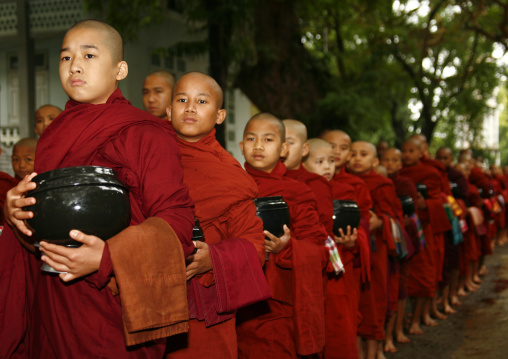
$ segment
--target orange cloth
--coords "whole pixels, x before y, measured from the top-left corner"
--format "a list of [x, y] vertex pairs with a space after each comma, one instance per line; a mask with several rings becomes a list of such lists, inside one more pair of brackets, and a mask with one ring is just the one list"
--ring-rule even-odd
[[136, 226], [130, 226], [119, 234], [111, 238], [106, 242], [114, 269], [116, 282], [122, 305], [123, 326], [126, 345], [130, 346], [188, 331], [188, 310], [186, 292], [186, 282], [185, 265], [182, 248], [176, 235], [167, 222], [160, 218], [153, 217]]

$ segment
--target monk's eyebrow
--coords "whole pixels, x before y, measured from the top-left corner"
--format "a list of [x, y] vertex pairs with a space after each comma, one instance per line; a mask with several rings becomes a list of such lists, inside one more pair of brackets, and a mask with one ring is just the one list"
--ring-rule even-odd
[[[80, 48], [83, 49], [94, 49], [98, 50], [98, 47], [94, 45], [90, 44], [91, 45], [85, 44], [87, 45], [81, 45]], [[67, 51], [68, 51], [71, 49], [67, 47], [61, 49], [61, 53]]]

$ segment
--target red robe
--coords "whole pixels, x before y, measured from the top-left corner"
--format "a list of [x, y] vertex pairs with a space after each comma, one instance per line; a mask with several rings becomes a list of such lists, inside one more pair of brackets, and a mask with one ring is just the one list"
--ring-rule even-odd
[[286, 168], [280, 161], [271, 173], [258, 171], [246, 163], [245, 168], [258, 184], [260, 197], [281, 195], [288, 204], [290, 215], [291, 240], [279, 253], [270, 255], [264, 267], [266, 277], [272, 292], [272, 299], [243, 309], [239, 311], [237, 329], [239, 353], [239, 358], [260, 358], [264, 357], [283, 358], [295, 358], [297, 354], [308, 355], [321, 352], [324, 346], [324, 299], [322, 275], [329, 255], [323, 244], [327, 237], [326, 231], [319, 221], [316, 199], [309, 187], [302, 183], [285, 176]]
[[357, 203], [360, 208], [361, 214], [361, 227], [364, 229], [363, 234], [359, 235], [357, 242], [360, 255], [356, 257], [354, 265], [356, 274], [360, 279], [362, 284], [370, 281], [371, 263], [371, 252], [369, 235], [369, 230], [370, 210], [373, 205], [369, 191], [364, 181], [358, 177], [348, 173], [347, 173], [344, 167], [340, 172], [335, 174], [332, 180], [332, 188], [337, 188], [333, 183], [346, 184], [353, 186], [355, 190]]
[[[183, 172], [180, 165], [180, 153], [173, 129], [150, 114], [132, 107], [119, 90], [115, 90], [105, 104], [95, 105], [68, 101], [65, 109], [44, 132], [38, 143], [36, 157], [35, 170], [39, 173], [63, 167], [89, 165], [106, 166], [116, 170], [121, 180], [129, 189], [131, 208], [131, 225], [141, 224], [150, 217], [158, 217], [170, 225], [180, 240], [186, 257], [193, 251], [191, 236], [194, 219], [193, 203], [183, 182]], [[117, 358], [162, 357], [166, 346], [165, 338], [127, 348], [125, 343], [122, 320], [123, 304], [119, 303], [123, 292], [118, 278], [120, 296], [114, 296], [107, 286], [115, 271], [112, 261], [114, 252], [107, 248], [116, 243], [107, 240], [99, 271], [71, 283], [62, 283], [58, 276], [38, 273], [34, 304], [32, 354], [37, 357], [52, 358], [77, 357], [106, 357]], [[155, 273], [145, 273], [155, 292], [158, 281], [164, 286]], [[157, 310], [171, 312], [171, 303], [166, 307]], [[163, 236], [156, 239], [163, 242], [167, 239]], [[153, 297], [154, 302], [160, 299]]]
[[[417, 208], [418, 194], [416, 186], [414, 182], [410, 178], [400, 175], [397, 171], [397, 173], [390, 177], [394, 184], [396, 189], [397, 196], [409, 196], [412, 198], [415, 205], [415, 209]], [[399, 299], [401, 300], [407, 298], [407, 286], [409, 267], [409, 261], [405, 260], [400, 263], [399, 286]], [[418, 242], [412, 238], [413, 242], [414, 243]], [[407, 233], [412, 233], [412, 231], [408, 231]]]
[[[383, 220], [383, 226], [375, 230], [372, 234], [375, 238], [375, 249], [372, 253], [373, 270], [371, 284], [363, 289], [360, 299], [360, 310], [363, 319], [358, 331], [359, 335], [367, 339], [384, 340], [384, 326], [389, 306], [393, 310], [398, 298], [398, 272], [388, 272], [388, 255], [395, 252], [395, 246], [391, 231], [390, 219], [400, 222], [402, 215], [401, 205], [397, 198], [395, 188], [391, 180], [372, 171], [359, 176], [369, 188], [373, 203], [374, 213]], [[396, 298], [394, 303], [392, 297]]]
[[333, 237], [333, 212], [332, 191], [330, 183], [322, 176], [309, 172], [301, 165], [299, 169], [295, 170], [287, 170], [286, 176], [304, 183], [313, 191], [317, 199], [318, 212], [320, 221], [325, 227], [329, 235]]
[[[358, 349], [356, 343], [356, 337], [359, 320], [358, 308], [359, 304], [360, 288], [360, 276], [355, 274], [354, 267], [354, 259], [359, 256], [358, 244], [351, 248], [347, 248], [342, 245], [339, 246], [341, 258], [344, 265], [345, 271], [341, 276], [328, 275], [328, 281], [326, 297], [326, 335], [325, 358], [358, 358]], [[333, 200], [352, 200], [358, 203], [356, 191], [351, 185], [332, 180]], [[366, 243], [367, 236], [362, 226], [357, 229], [359, 238], [361, 235], [363, 240]]]
[[[426, 213], [419, 213], [426, 240], [427, 246], [426, 251], [432, 251], [434, 257], [433, 264], [418, 263], [418, 266], [422, 266], [419, 270], [429, 274], [433, 271], [436, 283], [442, 280], [442, 275], [445, 251], [444, 233], [451, 230], [451, 225], [445, 212], [442, 194], [444, 191], [442, 177], [436, 169], [419, 162], [416, 166], [405, 166], [400, 172], [401, 175], [411, 178], [415, 183], [423, 183], [427, 186], [429, 198], [426, 200], [427, 208]], [[431, 227], [432, 237], [428, 231], [427, 225], [423, 225], [428, 218]], [[416, 273], [416, 276], [420, 277], [424, 273]], [[423, 254], [421, 260], [427, 255]], [[412, 267], [417, 268], [413, 262]]]
[[[216, 258], [211, 253], [213, 269], [206, 273], [197, 276], [199, 281], [189, 281], [189, 291], [195, 291], [195, 305], [191, 306], [190, 316], [201, 320], [191, 320], [188, 334], [169, 338], [166, 358], [237, 358], [237, 344], [234, 311], [219, 312], [218, 308], [222, 303], [215, 299], [214, 291], [221, 291], [223, 296], [230, 296], [231, 307], [252, 303], [257, 300], [269, 298], [270, 294], [261, 266], [265, 261], [264, 235], [262, 222], [256, 215], [256, 208], [253, 200], [257, 197], [258, 189], [254, 181], [231, 155], [221, 147], [215, 138], [215, 130], [197, 142], [188, 142], [178, 139], [182, 155], [182, 164], [184, 172], [184, 181], [189, 187], [190, 196], [195, 201], [196, 215], [204, 232], [206, 242], [211, 249], [224, 246], [228, 253]], [[220, 289], [216, 280], [215, 273], [220, 274], [226, 272], [227, 280], [237, 285]], [[201, 316], [191, 308], [202, 307], [206, 315]], [[208, 303], [204, 297], [210, 298], [211, 307]], [[244, 263], [252, 263], [251, 267], [246, 267]], [[257, 260], [261, 265], [255, 266]]]

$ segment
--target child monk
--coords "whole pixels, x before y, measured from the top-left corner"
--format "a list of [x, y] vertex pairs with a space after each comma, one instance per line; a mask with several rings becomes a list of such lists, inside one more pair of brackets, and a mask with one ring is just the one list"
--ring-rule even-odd
[[316, 199], [309, 187], [302, 183], [285, 176], [286, 168], [279, 159], [287, 154], [284, 125], [279, 119], [269, 113], [261, 113], [248, 120], [240, 147], [246, 160], [245, 168], [258, 184], [260, 196], [282, 196], [289, 208], [290, 218], [290, 230], [284, 225], [284, 235], [279, 238], [265, 231], [267, 237], [266, 248], [270, 254], [264, 268], [266, 277], [272, 292], [272, 299], [243, 309], [239, 313], [238, 337], [239, 358], [295, 358], [299, 355], [312, 355], [322, 352], [324, 345], [324, 312], [323, 271], [326, 265], [328, 254], [324, 245], [327, 235], [326, 231], [319, 221]]
[[[404, 334], [404, 326], [405, 310], [407, 295], [407, 280], [409, 261], [402, 261], [400, 264], [399, 289], [398, 296], [398, 310], [397, 314], [392, 316], [387, 324], [384, 350], [387, 352], [396, 352], [397, 348], [395, 347], [393, 335], [395, 332], [395, 338], [398, 343], [409, 343], [410, 339]], [[389, 177], [395, 185], [397, 196], [411, 196], [416, 207], [418, 201], [418, 193], [415, 185], [411, 179], [400, 175], [399, 173], [402, 168], [402, 155], [400, 150], [396, 148], [388, 148], [383, 153], [381, 157], [381, 163], [386, 169]], [[408, 230], [410, 225], [414, 226], [416, 223], [410, 224], [411, 219], [404, 215], [405, 226]], [[411, 233], [415, 231], [407, 231]]]
[[33, 138], [25, 138], [20, 140], [13, 146], [13, 150], [11, 158], [12, 167], [15, 174], [15, 177], [18, 182], [25, 178], [25, 176], [29, 175], [34, 172], [34, 166], [35, 156], [37, 144], [37, 140]]
[[444, 232], [450, 230], [451, 226], [444, 209], [441, 194], [442, 178], [437, 170], [420, 162], [422, 156], [421, 143], [414, 138], [405, 141], [402, 147], [402, 157], [404, 166], [399, 174], [411, 178], [415, 184], [424, 183], [428, 191], [428, 198], [419, 197], [418, 214], [422, 224], [426, 245], [420, 252], [413, 257], [409, 270], [408, 285], [408, 295], [416, 298], [413, 314], [409, 334], [422, 334], [423, 332], [420, 326], [421, 321], [430, 326], [434, 326], [438, 323], [430, 315], [432, 301], [437, 293], [438, 284], [441, 279], [444, 257]]
[[49, 125], [62, 111], [59, 107], [52, 105], [48, 104], [40, 107], [36, 110], [35, 115], [35, 126], [34, 131], [36, 135], [41, 136], [44, 131]]
[[270, 293], [261, 266], [265, 261], [263, 223], [256, 215], [256, 208], [253, 201], [257, 196], [257, 185], [234, 158], [220, 146], [216, 139], [214, 126], [223, 122], [227, 112], [222, 108], [223, 92], [214, 79], [204, 73], [192, 72], [181, 77], [175, 84], [172, 105], [167, 109], [169, 119], [178, 137], [178, 141], [182, 154], [182, 164], [184, 172], [184, 183], [188, 185], [190, 194], [195, 203], [196, 215], [204, 232], [205, 242], [195, 241], [197, 253], [188, 258], [187, 275], [189, 293], [195, 302], [190, 311], [189, 333], [169, 338], [166, 358], [236, 358], [238, 354], [234, 312], [239, 306], [270, 298]]
[[[334, 153], [335, 173], [331, 182], [334, 198], [338, 199], [347, 194], [347, 189], [344, 193], [344, 185], [349, 185], [353, 187], [356, 193], [355, 199], [361, 211], [361, 217], [360, 228], [357, 243], [359, 254], [355, 259], [354, 264], [354, 270], [356, 282], [360, 284], [356, 289], [357, 296], [354, 302], [358, 308], [361, 295], [360, 289], [367, 287], [370, 280], [371, 270], [371, 255], [369, 226], [370, 216], [370, 210], [372, 207], [372, 200], [368, 189], [364, 181], [360, 178], [351, 174], [346, 171], [346, 166], [351, 156], [351, 138], [346, 132], [339, 130], [331, 130], [326, 132], [320, 137], [331, 144]], [[362, 345], [357, 345], [359, 352], [359, 356], [363, 358]], [[360, 324], [361, 313], [359, 311], [357, 323]], [[362, 337], [358, 336], [357, 343], [361, 344]], [[372, 301], [370, 305], [375, 305]]]
[[373, 210], [371, 214], [370, 229], [373, 240], [372, 265], [372, 279], [369, 287], [365, 288], [360, 299], [360, 311], [362, 315], [362, 322], [359, 329], [359, 333], [367, 342], [367, 358], [375, 358], [382, 355], [381, 341], [386, 337], [383, 329], [387, 315], [388, 307], [393, 312], [397, 310], [395, 302], [389, 306], [388, 293], [398, 293], [398, 267], [388, 272], [388, 255], [395, 254], [395, 244], [392, 234], [392, 222], [401, 222], [402, 213], [400, 203], [397, 198], [395, 188], [391, 180], [380, 175], [373, 170], [379, 163], [375, 146], [369, 142], [357, 141], [352, 144], [351, 149], [352, 156], [349, 162], [349, 168], [351, 172], [364, 180], [370, 192], [373, 203]]
[[[330, 271], [327, 276], [326, 295], [326, 319], [325, 324], [326, 340], [324, 358], [358, 358], [358, 350], [356, 341], [358, 302], [358, 291], [360, 284], [355, 276], [353, 261], [358, 254], [358, 250], [355, 244], [358, 236], [358, 231], [362, 232], [362, 228], [350, 228], [345, 234], [340, 228], [341, 237], [335, 236], [332, 229], [332, 235], [339, 246], [339, 251], [345, 270], [340, 276]], [[321, 176], [328, 181], [332, 181], [334, 170], [334, 157], [333, 150], [330, 144], [324, 140], [315, 138], [308, 141], [309, 147], [309, 153], [303, 161], [303, 166], [309, 171]], [[333, 189], [333, 199], [356, 200], [356, 194], [354, 188], [346, 183], [339, 186], [335, 185]]]
[[164, 120], [168, 120], [166, 108], [171, 105], [172, 91], [175, 81], [174, 75], [165, 70], [160, 70], [150, 73], [145, 79], [142, 90], [143, 98], [143, 104], [146, 111]]
[[[101, 239], [76, 230], [70, 231], [69, 236], [83, 245], [78, 248], [69, 248], [40, 241], [44, 262], [62, 273], [58, 276], [37, 273], [30, 327], [30, 342], [32, 354], [43, 358], [90, 357], [129, 358], [163, 357], [166, 346], [166, 337], [189, 330], [184, 259], [195, 250], [191, 240], [194, 217], [193, 203], [184, 184], [179, 151], [174, 132], [168, 124], [153, 120], [152, 116], [131, 106], [118, 89], [118, 82], [128, 75], [127, 63], [123, 61], [122, 40], [118, 32], [107, 24], [93, 20], [84, 20], [74, 25], [65, 35], [60, 56], [60, 77], [63, 88], [70, 98], [65, 109], [45, 131], [37, 146], [35, 171], [39, 173], [63, 167], [94, 165], [113, 168], [129, 190], [131, 209], [131, 226], [112, 238]], [[23, 198], [24, 194], [36, 186], [31, 180], [35, 173], [19, 183], [7, 196], [6, 219], [24, 236], [32, 235], [21, 220], [34, 216], [32, 212], [23, 212], [18, 209], [36, 203], [33, 197]], [[31, 307], [32, 299], [28, 298], [25, 304]], [[19, 239], [26, 243], [26, 236]]]

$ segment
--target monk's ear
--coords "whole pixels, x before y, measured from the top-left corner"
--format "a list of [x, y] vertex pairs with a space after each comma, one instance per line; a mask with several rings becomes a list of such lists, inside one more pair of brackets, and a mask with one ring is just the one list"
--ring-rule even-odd
[[168, 121], [171, 122], [171, 106], [167, 106], [166, 108], [166, 112], [168, 117]]
[[287, 156], [289, 152], [289, 144], [287, 142], [283, 142], [281, 147], [280, 156], [282, 158], [288, 157]]
[[379, 167], [380, 162], [378, 157], [375, 157], [373, 161], [373, 168], [377, 167], [378, 165]]
[[116, 80], [118, 81], [122, 80], [126, 78], [128, 74], [128, 66], [126, 62], [124, 61], [120, 61], [117, 65], [117, 73]]
[[309, 153], [309, 146], [308, 142], [305, 142], [302, 148], [302, 157], [306, 157]]
[[244, 155], [244, 151], [243, 142], [244, 141], [239, 142], [239, 147], [242, 153], [242, 155]]
[[223, 123], [226, 117], [226, 110], [224, 109], [220, 109], [219, 111], [218, 109], [216, 123], [217, 124], [219, 125]]

